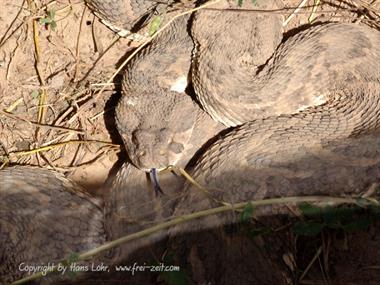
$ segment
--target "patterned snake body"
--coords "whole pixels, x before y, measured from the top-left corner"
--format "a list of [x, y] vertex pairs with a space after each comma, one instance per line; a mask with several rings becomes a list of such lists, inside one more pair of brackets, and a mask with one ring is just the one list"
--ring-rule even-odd
[[[103, 243], [106, 231], [109, 238], [117, 238], [129, 231], [146, 227], [130, 222], [142, 219], [148, 223], [218, 205], [217, 200], [232, 203], [265, 198], [315, 194], [348, 195], [357, 194], [372, 183], [379, 182], [380, 160], [379, 136], [380, 116], [380, 33], [367, 27], [352, 24], [332, 23], [315, 26], [292, 37], [275, 49], [281, 40], [281, 18], [276, 16], [205, 10], [178, 19], [133, 59], [126, 69], [123, 84], [123, 96], [117, 107], [117, 126], [133, 165], [145, 171], [154, 168], [161, 169], [173, 163], [184, 168], [196, 153], [187, 169], [194, 178], [209, 190], [208, 196], [181, 180], [161, 179], [167, 196], [157, 197], [147, 190], [145, 174], [130, 165], [123, 167], [113, 181], [110, 197], [106, 203], [106, 226], [97, 202], [77, 192], [64, 190], [77, 187], [49, 172], [32, 168], [16, 168], [0, 172], [1, 190], [6, 196], [1, 202], [0, 240], [10, 241], [10, 245], [1, 250], [0, 275], [13, 271], [7, 281], [20, 277], [15, 267], [14, 251], [30, 263], [60, 258], [55, 254], [82, 251]], [[150, 11], [160, 8], [150, 2], [86, 0], [100, 17], [120, 28], [130, 29]], [[30, 221], [23, 210], [14, 216], [8, 212], [9, 205], [32, 210], [33, 215], [40, 212], [39, 200], [45, 203], [54, 215], [48, 218], [56, 226], [40, 229], [44, 224], [29, 225], [45, 235], [34, 239], [35, 243], [47, 240], [49, 236], [55, 236], [54, 244], [48, 246], [50, 256], [44, 255], [32, 241], [31, 247], [22, 242], [31, 230], [22, 230]], [[207, 228], [234, 221], [233, 215], [218, 215], [158, 234], [157, 239], [169, 234], [172, 238], [180, 232]], [[278, 8], [278, 1], [258, 1], [259, 8], [270, 9]], [[141, 245], [137, 243], [121, 248], [120, 257], [128, 254]], [[273, 214], [284, 209], [265, 208], [261, 214]], [[189, 96], [189, 81], [193, 84], [197, 100]], [[218, 8], [242, 9], [233, 4], [222, 3]], [[224, 126], [239, 126], [221, 132]], [[243, 8], [251, 7], [249, 1], [244, 1]], [[168, 7], [172, 3], [161, 3], [161, 7]], [[36, 176], [46, 177], [41, 181], [37, 181]], [[22, 183], [19, 178], [24, 174], [26, 178]], [[66, 212], [67, 208], [78, 210]]]
[[67, 179], [61, 174], [34, 167], [12, 167], [0, 171], [0, 238], [1, 242], [0, 255], [0, 284], [7, 284], [25, 276], [25, 271], [19, 269], [31, 266], [53, 264], [72, 253], [88, 250], [101, 245], [105, 242], [106, 238], [103, 209], [101, 202], [89, 196], [76, 184]]

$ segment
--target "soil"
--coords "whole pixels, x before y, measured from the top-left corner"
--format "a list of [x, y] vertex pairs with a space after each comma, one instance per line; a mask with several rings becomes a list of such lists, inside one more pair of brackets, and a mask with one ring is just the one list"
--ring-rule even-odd
[[[9, 157], [12, 164], [25, 164], [51, 168], [64, 172], [72, 179], [86, 187], [89, 191], [93, 191], [104, 182], [110, 169], [118, 159], [120, 141], [115, 130], [113, 119], [113, 110], [119, 95], [114, 82], [106, 83], [116, 70], [118, 61], [130, 48], [130, 41], [119, 37], [99, 22], [81, 1], [34, 1], [39, 4], [32, 13], [25, 0], [19, 1], [2, 1], [0, 12], [0, 108], [1, 155]], [[54, 145], [70, 141], [83, 141], [79, 144], [75, 142], [56, 147], [48, 151], [40, 151], [30, 154], [20, 154], [21, 151], [38, 150], [47, 145]], [[49, 18], [49, 11], [55, 11], [54, 20], [56, 26], [40, 23]], [[89, 104], [89, 108], [84, 108], [83, 104], [92, 98], [105, 85], [105, 91]], [[33, 19], [37, 19], [34, 28]], [[35, 50], [38, 49], [38, 61]], [[43, 102], [42, 94], [46, 94]], [[58, 129], [51, 126], [65, 128]]]
[[[118, 161], [126, 159], [120, 153], [123, 149], [114, 124], [114, 108], [120, 95], [120, 77], [111, 79], [127, 53], [140, 44], [118, 36], [101, 23], [81, 1], [75, 0], [45, 1], [3, 0], [0, 9], [0, 163], [36, 165], [61, 171], [95, 195], [103, 195], [101, 187], [111, 171]], [[329, 271], [331, 276], [326, 276], [316, 269], [310, 270], [310, 276], [305, 277], [304, 284], [375, 284], [380, 278], [380, 253], [377, 249], [379, 240], [374, 232], [378, 231], [374, 225], [371, 231], [348, 236], [351, 251], [341, 250], [341, 241], [335, 239], [330, 245], [328, 255], [333, 254], [334, 264], [340, 264]], [[321, 6], [313, 13], [312, 4], [319, 1], [308, 0], [297, 15], [293, 16], [284, 28], [285, 36], [289, 36], [308, 25], [310, 17], [314, 17], [314, 21], [330, 21], [363, 22], [373, 27], [379, 28], [380, 2], [376, 1], [349, 0], [345, 1], [331, 0], [321, 1]], [[289, 9], [282, 11], [286, 20], [300, 4], [302, 0], [285, 0], [285, 7]], [[313, 254], [301, 254], [299, 268], [304, 268], [309, 264]], [[374, 261], [371, 265], [357, 264], [363, 256]], [[309, 247], [300, 247], [308, 253]]]

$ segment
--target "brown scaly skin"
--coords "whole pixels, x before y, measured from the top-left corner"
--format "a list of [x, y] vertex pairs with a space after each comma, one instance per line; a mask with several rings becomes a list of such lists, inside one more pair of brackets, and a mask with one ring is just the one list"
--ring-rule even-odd
[[[192, 79], [198, 100], [211, 116], [228, 126], [241, 125], [214, 138], [212, 145], [200, 152], [200, 157], [188, 167], [189, 172], [198, 182], [207, 187], [214, 198], [232, 203], [269, 197], [296, 195], [355, 195], [373, 183], [379, 182], [380, 158], [379, 146], [380, 50], [380, 33], [362, 25], [332, 23], [314, 27], [291, 38], [278, 48], [271, 60], [266, 52], [279, 41], [279, 19], [273, 19], [272, 39], [267, 42], [269, 47], [261, 49], [261, 40], [248, 45], [244, 32], [252, 32], [250, 28], [264, 21], [260, 17], [249, 19], [252, 23], [243, 25], [239, 13], [225, 13], [209, 22], [208, 11], [202, 11], [191, 18], [191, 41], [187, 18], [180, 19], [138, 55], [127, 69], [123, 89], [125, 93], [117, 110], [118, 127], [133, 163], [141, 169], [160, 168], [173, 163], [184, 166], [198, 148], [220, 131], [220, 125], [211, 121], [186, 95], [183, 88], [177, 88], [178, 78]], [[121, 259], [140, 247], [166, 237], [170, 237], [170, 246], [181, 250], [177, 260], [188, 267], [184, 259], [190, 261], [192, 283], [228, 284], [232, 279], [244, 285], [244, 277], [249, 284], [284, 284], [290, 281], [281, 257], [290, 251], [285, 241], [262, 238], [265, 250], [260, 251], [260, 243], [256, 246], [248, 243], [245, 236], [229, 237], [223, 228], [211, 229], [235, 221], [236, 217], [230, 214], [215, 216], [187, 224], [120, 248], [117, 259]], [[218, 205], [189, 184], [168, 179], [161, 181], [168, 196], [158, 197], [147, 190], [145, 174], [130, 166], [121, 169], [115, 179], [107, 205], [107, 232], [114, 238], [165, 219]], [[232, 29], [232, 38], [238, 32], [239, 36], [231, 41], [243, 40], [243, 52], [228, 49], [228, 29]], [[269, 215], [275, 218], [277, 213], [288, 213], [283, 207], [268, 207], [257, 211], [257, 215]], [[245, 264], [244, 275], [222, 263], [216, 271], [214, 260], [230, 261], [234, 264]], [[258, 5], [275, 7], [277, 2], [259, 2]], [[212, 25], [222, 28], [211, 33], [207, 32]], [[147, 219], [148, 223], [136, 224], [139, 219]], [[226, 27], [219, 24], [219, 20], [229, 23]], [[253, 270], [261, 264], [265, 264], [261, 270]], [[178, 149], [183, 149], [185, 153], [178, 156]], [[238, 252], [246, 254], [240, 260]], [[258, 59], [251, 51], [260, 53]], [[4, 216], [11, 220], [7, 210]], [[43, 254], [33, 247], [37, 255]], [[193, 63], [189, 77], [190, 61]], [[269, 59], [268, 65], [260, 66]], [[235, 77], [235, 67], [239, 68]]]
[[[286, 115], [253, 121], [233, 130], [222, 136], [201, 154], [194, 167], [189, 167], [190, 174], [199, 182], [207, 187], [214, 198], [231, 203], [275, 197], [318, 195], [340, 196], [344, 195], [357, 196], [368, 188], [371, 184], [380, 182], [380, 135], [378, 127], [380, 123], [377, 109], [380, 102], [380, 83], [369, 83], [362, 85], [356, 82], [344, 82], [344, 88], [339, 88], [331, 94], [329, 104], [311, 108], [294, 115]], [[280, 257], [290, 252], [291, 247], [281, 238], [274, 239], [263, 238], [261, 251], [242, 236], [229, 237], [223, 230], [208, 230], [237, 220], [236, 215], [219, 215], [192, 222], [161, 233], [135, 244], [136, 248], [171, 235], [171, 250], [180, 255], [175, 264], [179, 264], [190, 272], [194, 283], [207, 282], [214, 284], [229, 284], [233, 279], [240, 284], [270, 284], [275, 281], [281, 284], [290, 281]], [[117, 182], [113, 187], [112, 206], [108, 207], [111, 216], [120, 218], [120, 224], [124, 224], [123, 228], [140, 229], [147, 226], [134, 221], [154, 222], [220, 205], [189, 184], [184, 187], [179, 183], [178, 191], [170, 192], [164, 197], [155, 197], [152, 191], [144, 191], [143, 182], [134, 182], [138, 175], [137, 171], [131, 174], [132, 179]], [[292, 215], [284, 207], [269, 207], [255, 210], [256, 215], [275, 217], [279, 214]], [[243, 276], [233, 273], [233, 269], [224, 264], [214, 264], [214, 260], [233, 261], [242, 266], [236, 267], [245, 272]], [[273, 269], [270, 279], [267, 271], [244, 270], [245, 266], [258, 269], [257, 260], [268, 262], [265, 266]], [[129, 255], [133, 247], [125, 245], [121, 249], [121, 256]], [[163, 177], [164, 189], [170, 189], [171, 180]], [[243, 257], [247, 250], [252, 254]], [[245, 283], [238, 276], [251, 282]], [[121, 168], [120, 173], [124, 172], [127, 168]], [[370, 93], [371, 100], [367, 100]], [[237, 258], [237, 254], [243, 258]]]
[[[191, 77], [197, 97], [205, 110], [215, 119], [228, 126], [243, 124], [217, 139], [188, 170], [203, 185], [207, 187], [215, 198], [229, 202], [237, 202], [279, 196], [320, 194], [327, 195], [357, 194], [371, 184], [380, 180], [377, 174], [379, 167], [378, 107], [380, 72], [378, 68], [380, 36], [378, 32], [367, 27], [350, 24], [332, 23], [313, 27], [289, 39], [275, 51], [275, 55], [270, 59], [271, 53], [280, 41], [280, 22], [278, 18], [267, 19], [257, 18], [248, 13], [249, 24], [245, 25], [239, 13], [218, 12], [211, 10], [197, 12], [192, 18], [190, 31], [196, 46], [193, 51]], [[221, 216], [198, 221], [171, 230], [172, 244], [185, 244], [184, 248], [191, 249], [181, 257], [192, 257], [192, 274], [195, 283], [202, 281], [220, 284], [222, 279], [227, 285], [229, 278], [233, 278], [227, 267], [221, 267], [219, 272], [224, 274], [221, 280], [206, 280], [217, 275], [203, 269], [212, 267], [212, 261], [203, 256], [194, 257], [194, 251], [212, 253], [212, 260], [229, 256], [223, 249], [232, 242], [221, 233], [216, 234], [220, 241], [219, 246], [213, 245], [211, 240], [195, 236], [177, 240], [176, 235], [206, 229], [230, 222], [235, 217]], [[120, 106], [134, 93], [127, 90], [147, 89], [164, 102], [169, 102], [172, 95], [156, 88], [165, 81], [150, 80], [149, 75], [160, 75], [161, 65], [167, 62], [175, 62], [176, 52], [159, 54], [154, 54], [154, 61], [150, 60], [150, 51], [160, 47], [171, 49], [171, 39], [185, 39], [179, 45], [188, 41], [187, 31], [174, 26], [167, 37], [161, 36], [136, 58], [139, 63], [128, 67], [125, 79], [125, 95]], [[150, 104], [146, 96], [140, 96], [141, 105], [119, 120], [119, 130], [124, 138], [133, 138], [132, 131], [120, 127], [123, 123], [133, 125], [142, 124], [147, 121], [155, 121], [157, 128], [151, 128], [151, 140], [123, 140], [132, 157], [148, 144], [151, 148], [164, 146], [166, 142], [157, 132], [174, 122], [165, 118], [176, 115], [176, 111], [169, 116], [165, 113], [168, 108], [159, 109], [160, 104]], [[188, 183], [184, 188], [180, 185], [176, 194], [184, 197], [174, 204], [174, 216], [205, 209], [218, 205]], [[138, 187], [126, 184], [113, 187], [118, 196], [112, 197], [114, 215], [123, 217], [123, 204], [137, 200]], [[140, 212], [131, 205], [124, 213], [127, 217], [135, 216], [130, 212], [135, 212], [151, 221], [163, 219], [160, 215], [151, 214], [158, 209], [162, 214], [162, 199], [158, 202], [148, 198], [150, 209]], [[143, 170], [163, 166], [153, 155], [144, 161], [131, 158], [135, 165]], [[138, 65], [152, 68], [146, 81], [140, 79], [136, 85], [133, 78], [147, 74], [139, 71]], [[265, 271], [260, 275], [252, 271], [250, 278], [258, 284], [265, 279]], [[284, 213], [284, 208], [266, 208], [262, 215]], [[247, 41], [256, 26], [257, 40]], [[159, 239], [169, 234], [163, 232], [150, 240]], [[274, 2], [258, 2], [275, 8]], [[273, 280], [289, 281], [288, 277], [281, 279], [273, 275]], [[132, 249], [124, 247], [124, 251], [127, 255]], [[244, 247], [237, 246], [236, 251], [244, 251]], [[215, 136], [212, 130], [207, 138]], [[198, 129], [208, 125], [200, 123]], [[357, 165], [362, 159], [364, 165]], [[143, 114], [147, 114], [148, 119], [144, 119]], [[231, 31], [232, 39], [227, 37]]]
[[[378, 108], [380, 101], [380, 83], [369, 82], [364, 84], [356, 82], [345, 82], [344, 86], [331, 93], [329, 103], [320, 106], [312, 107], [294, 115], [285, 115], [252, 121], [234, 129], [214, 142], [200, 157], [191, 170], [192, 177], [210, 190], [210, 194], [216, 199], [231, 203], [275, 197], [306, 195], [357, 195], [370, 185], [380, 181], [378, 172], [380, 165], [379, 133], [380, 119]], [[216, 204], [188, 184], [185, 188], [186, 195], [177, 208], [177, 214], [205, 209]], [[220, 224], [221, 220], [214, 218], [197, 224], [197, 228], [209, 227], [213, 224]]]
[[[271, 58], [272, 53], [281, 39], [280, 22], [277, 16], [254, 17], [249, 13], [230, 13], [205, 10], [196, 13], [191, 30], [191, 34], [197, 46], [192, 68], [192, 78], [197, 97], [206, 111], [216, 120], [228, 126], [235, 126], [254, 119], [283, 114], [291, 114], [315, 105], [320, 105], [328, 101], [328, 93], [333, 89], [336, 82], [356, 79], [363, 82], [379, 81], [380, 75], [379, 63], [380, 53], [380, 33], [368, 27], [346, 23], [331, 23], [314, 26], [290, 38], [278, 47]], [[227, 8], [223, 1], [220, 6]], [[265, 1], [268, 5], [273, 1]]]
[[56, 263], [75, 252], [82, 252], [97, 247], [105, 242], [104, 217], [102, 206], [97, 200], [81, 192], [81, 188], [76, 184], [66, 179], [63, 175], [50, 171], [33, 167], [10, 167], [0, 171], [0, 238], [1, 242], [0, 255], [0, 284], [7, 284], [27, 275], [25, 271], [21, 271], [19, 267], [21, 263], [28, 266], [37, 265], [45, 265], [49, 263]]
[[119, 1], [109, 0], [85, 0], [86, 3], [97, 16], [105, 22], [105, 24], [115, 31], [120, 32], [131, 31], [135, 25], [145, 17], [150, 15], [151, 16], [154, 11], [159, 10], [159, 11], [165, 8], [174, 1], [159, 1], [161, 2], [149, 1], [123, 0]]
[[222, 125], [214, 121], [206, 114], [200, 108], [186, 93], [186, 87], [188, 86], [191, 54], [194, 47], [191, 39], [187, 31], [187, 23], [190, 18], [185, 16], [175, 21], [168, 30], [163, 33], [137, 55], [126, 68], [123, 83], [123, 95], [117, 107], [116, 116], [117, 127], [131, 160], [135, 166], [147, 172], [152, 168], [161, 169], [171, 164], [175, 164], [184, 167], [188, 161], [203, 143], [212, 137], [222, 129]]

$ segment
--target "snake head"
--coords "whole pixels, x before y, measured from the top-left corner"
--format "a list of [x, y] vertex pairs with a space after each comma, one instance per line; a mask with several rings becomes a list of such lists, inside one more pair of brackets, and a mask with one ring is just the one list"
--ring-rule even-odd
[[171, 129], [169, 128], [159, 128], [158, 130], [154, 130], [154, 128], [142, 128], [141, 126], [139, 130], [132, 131], [131, 135], [123, 135], [123, 140], [131, 160], [138, 167], [143, 170], [148, 171], [152, 168], [161, 169], [169, 165], [174, 164], [181, 158], [181, 154], [184, 149], [184, 144], [175, 139]]
[[124, 96], [118, 104], [116, 112], [116, 120], [119, 133], [120, 133], [131, 162], [137, 167], [147, 172], [154, 167], [159, 170], [171, 165], [175, 165], [182, 157], [184, 151], [191, 136], [197, 117], [197, 107], [187, 95], [174, 92], [161, 92], [157, 91], [153, 94], [147, 92], [132, 96]]

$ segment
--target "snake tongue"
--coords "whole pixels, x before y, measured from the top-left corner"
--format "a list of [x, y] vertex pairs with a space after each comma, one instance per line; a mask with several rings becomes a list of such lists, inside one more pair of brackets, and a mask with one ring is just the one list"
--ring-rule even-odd
[[158, 174], [158, 170], [155, 168], [151, 168], [149, 172], [150, 178], [153, 184], [154, 190], [157, 196], [160, 194], [158, 193], [164, 194], [164, 193], [161, 188], [159, 184]]

